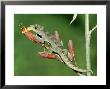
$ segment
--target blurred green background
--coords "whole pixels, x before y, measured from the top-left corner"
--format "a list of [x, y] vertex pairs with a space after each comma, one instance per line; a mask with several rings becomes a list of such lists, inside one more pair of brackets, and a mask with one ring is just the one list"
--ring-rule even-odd
[[[19, 24], [22, 23], [24, 24], [22, 25], [28, 26], [34, 24], [44, 25], [45, 30], [52, 34], [53, 34], [55, 30], [59, 30], [58, 31], [62, 40], [64, 44], [64, 48], [67, 48], [67, 44], [69, 39], [72, 39], [73, 41], [74, 46], [75, 50], [75, 57], [77, 64], [79, 67], [80, 68], [86, 68], [85, 45], [85, 19], [84, 14], [79, 14], [76, 19], [71, 25], [69, 24], [72, 19], [73, 15], [71, 14], [15, 14], [14, 17], [14, 75], [17, 76], [76, 76], [77, 74], [72, 70], [62, 63], [61, 62], [54, 59], [52, 60], [45, 59], [41, 57], [37, 54], [38, 52], [43, 51], [43, 48], [37, 44], [35, 44], [31, 41], [27, 39], [24, 35], [21, 34]], [[97, 74], [97, 32], [96, 30], [92, 33], [91, 42], [91, 62], [93, 73], [94, 71], [93, 76], [96, 76]], [[90, 14], [90, 29], [92, 29], [97, 23], [97, 15], [95, 14]]]

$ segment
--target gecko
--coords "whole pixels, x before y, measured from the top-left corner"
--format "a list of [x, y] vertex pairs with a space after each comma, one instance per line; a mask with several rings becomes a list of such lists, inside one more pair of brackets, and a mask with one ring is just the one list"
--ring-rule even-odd
[[87, 70], [85, 69], [80, 69], [77, 65], [75, 61], [75, 55], [73, 45], [72, 40], [69, 40], [68, 45], [68, 50], [63, 48], [63, 43], [61, 39], [60, 38], [58, 31], [55, 31], [54, 35], [50, 34], [49, 33], [49, 32], [44, 31], [44, 27], [38, 24], [33, 24], [35, 25], [26, 26], [28, 27], [23, 26], [19, 29], [21, 29], [21, 33], [25, 35], [27, 38], [35, 43], [39, 44], [40, 45], [44, 48], [44, 51], [42, 52], [38, 52], [39, 55], [45, 58], [52, 59], [56, 59], [67, 65], [67, 66], [73, 70], [79, 75], [85, 75], [86, 72], [87, 74]]

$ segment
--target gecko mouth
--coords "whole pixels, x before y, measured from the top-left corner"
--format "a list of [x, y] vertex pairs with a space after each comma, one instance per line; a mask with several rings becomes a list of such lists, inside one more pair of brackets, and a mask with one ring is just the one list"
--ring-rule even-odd
[[23, 34], [27, 32], [28, 32], [28, 31], [24, 29], [20, 32]]
[[24, 34], [30, 31], [30, 29], [29, 29], [24, 26], [21, 28], [21, 33]]

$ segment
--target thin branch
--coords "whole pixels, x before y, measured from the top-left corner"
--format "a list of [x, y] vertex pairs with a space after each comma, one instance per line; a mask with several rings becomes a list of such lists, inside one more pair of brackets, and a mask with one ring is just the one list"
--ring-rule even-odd
[[97, 28], [97, 25], [93, 27], [91, 31], [90, 29], [90, 35], [91, 35], [93, 31]]
[[89, 31], [90, 33], [89, 28], [89, 14], [85, 14], [85, 32], [86, 46], [86, 64], [87, 72], [87, 76], [91, 76], [91, 68], [90, 55], [90, 36]]
[[77, 16], [77, 14], [75, 14], [74, 13], [73, 18], [70, 23], [70, 24], [74, 22]]

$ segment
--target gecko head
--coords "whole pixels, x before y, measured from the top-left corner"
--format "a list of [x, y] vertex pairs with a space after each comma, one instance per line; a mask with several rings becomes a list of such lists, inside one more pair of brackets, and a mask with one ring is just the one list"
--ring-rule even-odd
[[22, 34], [24, 34], [28, 32], [32, 32], [31, 33], [36, 35], [37, 39], [40, 39], [38, 40], [44, 41], [44, 40], [46, 36], [44, 30], [43, 32], [44, 27], [40, 25], [36, 24], [32, 25], [31, 25], [27, 27], [23, 26], [22, 25], [21, 30]]

